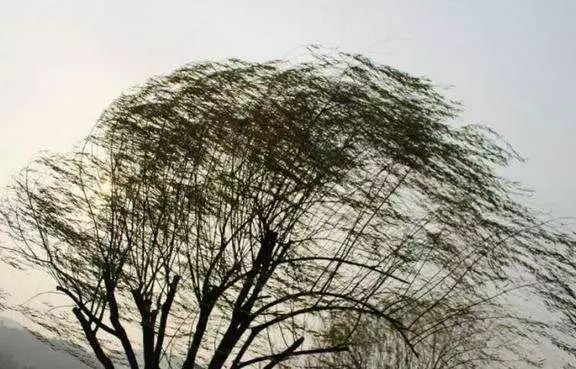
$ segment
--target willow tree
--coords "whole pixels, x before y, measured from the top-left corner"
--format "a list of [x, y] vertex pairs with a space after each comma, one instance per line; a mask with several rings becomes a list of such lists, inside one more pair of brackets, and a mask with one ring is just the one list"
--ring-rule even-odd
[[574, 360], [576, 356], [576, 263], [575, 248], [567, 243], [562, 247], [558, 247], [541, 253], [540, 261], [533, 271], [537, 281], [536, 289], [544, 302], [546, 307], [557, 319], [551, 319], [551, 329], [547, 331], [546, 335], [557, 348], [569, 354], [571, 358], [570, 363], [566, 365], [566, 369], [574, 368]]
[[542, 358], [532, 353], [534, 346], [540, 343], [530, 331], [538, 331], [546, 327], [541, 323], [513, 314], [494, 300], [459, 310], [455, 310], [446, 304], [410, 328], [412, 345], [418, 349], [415, 353], [404, 342], [403, 337], [383, 322], [370, 316], [358, 318], [351, 315], [334, 319], [325, 327], [326, 331], [319, 343], [330, 344], [341, 341], [345, 336], [348, 343], [347, 352], [330, 353], [319, 357], [309, 357], [304, 368], [311, 369], [472, 369], [483, 368], [498, 369], [527, 368], [542, 368]]
[[256, 63], [240, 61], [189, 64], [166, 76], [158, 77], [121, 96], [104, 112], [86, 140], [72, 152], [39, 157], [16, 178], [2, 208], [4, 223], [16, 242], [11, 253], [24, 264], [45, 270], [74, 306], [67, 322], [41, 322], [52, 330], [90, 346], [101, 366], [110, 369], [123, 363], [132, 368], [156, 369], [165, 364], [185, 369], [198, 365], [209, 369], [277, 366], [289, 360], [346, 350], [348, 337], [328, 345], [316, 345], [326, 320], [342, 314], [377, 318], [400, 336], [415, 353], [413, 327], [448, 303], [455, 311], [489, 300], [502, 286], [507, 268], [514, 263], [523, 264], [545, 241], [562, 242], [558, 236], [539, 225], [529, 212], [509, 195], [517, 189], [494, 171], [517, 157], [489, 130], [475, 126], [452, 125], [458, 109], [438, 93], [430, 82], [375, 63], [359, 55], [340, 54], [333, 56], [316, 54], [307, 62], [297, 64], [283, 61]]

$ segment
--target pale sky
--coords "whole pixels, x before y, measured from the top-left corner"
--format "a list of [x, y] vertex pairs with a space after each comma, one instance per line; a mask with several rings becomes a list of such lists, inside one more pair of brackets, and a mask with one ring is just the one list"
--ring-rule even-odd
[[541, 208], [556, 216], [576, 215], [576, 178], [572, 161], [576, 153], [576, 117], [574, 105], [576, 98], [576, 0], [516, 0], [344, 1], [340, 0], [184, 1], [107, 0], [91, 1], [65, 0], [0, 0], [0, 185], [4, 183], [39, 150], [66, 150], [88, 133], [99, 114], [121, 92], [155, 74], [167, 73], [186, 62], [234, 57], [261, 60], [295, 56], [302, 52], [302, 46], [312, 43], [365, 54], [378, 61], [418, 75], [427, 76], [440, 86], [449, 87], [448, 95], [463, 102], [465, 107], [464, 121], [485, 124], [500, 132], [529, 161], [506, 172], [536, 191], [535, 200]]
[[504, 172], [535, 190], [534, 203], [554, 216], [576, 216], [576, 177], [573, 161], [576, 156], [576, 40], [576, 0], [430, 0], [426, 1], [254, 0], [173, 1], [117, 0], [82, 1], [74, 0], [0, 0], [0, 185], [4, 184], [40, 150], [65, 151], [87, 134], [101, 111], [123, 91], [155, 74], [164, 74], [185, 63], [200, 60], [219, 60], [229, 57], [263, 60], [295, 57], [302, 53], [302, 47], [312, 43], [349, 52], [358, 52], [411, 73], [427, 77], [446, 89], [446, 94], [464, 103], [465, 111], [462, 117], [465, 122], [486, 124], [503, 135], [529, 161]]

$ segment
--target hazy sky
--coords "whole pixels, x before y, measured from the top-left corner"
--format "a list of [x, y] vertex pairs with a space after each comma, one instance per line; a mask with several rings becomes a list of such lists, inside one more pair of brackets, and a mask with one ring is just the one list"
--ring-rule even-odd
[[302, 46], [311, 43], [362, 53], [406, 71], [429, 77], [440, 86], [449, 87], [446, 94], [465, 103], [464, 121], [489, 125], [503, 135], [529, 161], [506, 172], [535, 190], [538, 205], [556, 215], [576, 215], [576, 176], [573, 169], [576, 133], [575, 103], [576, 99], [576, 0], [526, 0], [340, 1], [336, 0], [244, 1], [150, 1], [116, 0], [82, 1], [56, 0], [16, 1], [0, 0], [0, 184], [6, 183], [10, 174], [19, 169], [39, 150], [66, 150], [87, 133], [102, 110], [121, 92], [155, 74], [163, 74], [189, 61], [235, 57], [262, 60], [295, 56], [302, 52]]
[[529, 161], [505, 172], [535, 190], [535, 202], [554, 215], [576, 215], [576, 175], [574, 169], [576, 130], [576, 0], [514, 0], [342, 1], [334, 0], [232, 1], [56, 0], [50, 1], [0, 0], [0, 184], [7, 184], [9, 177], [41, 150], [66, 150], [88, 133], [101, 111], [123, 91], [153, 75], [166, 73], [187, 62], [232, 57], [260, 60], [294, 57], [302, 53], [302, 46], [312, 43], [365, 54], [378, 61], [418, 75], [426, 76], [445, 88], [448, 95], [463, 102], [465, 109], [463, 118], [466, 122], [486, 124], [501, 133]]
[[258, 60], [295, 56], [302, 52], [302, 46], [311, 43], [369, 55], [379, 61], [419, 75], [427, 76], [441, 86], [450, 87], [447, 94], [463, 102], [466, 109], [463, 118], [469, 122], [486, 124], [503, 134], [528, 161], [507, 173], [536, 190], [536, 198], [541, 207], [558, 215], [576, 215], [576, 176], [573, 169], [576, 133], [575, 103], [576, 99], [576, 0], [528, 0], [340, 1], [336, 0], [244, 1], [148, 1], [138, 0], [80, 1], [56, 0], [16, 1], [0, 0], [0, 184], [6, 183], [9, 175], [19, 169], [39, 150], [65, 150], [87, 133], [102, 110], [124, 90], [154, 74], [166, 73], [188, 61], [237, 57]]

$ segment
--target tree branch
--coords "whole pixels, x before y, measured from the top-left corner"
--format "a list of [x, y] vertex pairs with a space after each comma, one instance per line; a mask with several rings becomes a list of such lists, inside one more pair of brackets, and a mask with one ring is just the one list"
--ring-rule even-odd
[[80, 323], [86, 337], [98, 360], [101, 362], [105, 369], [114, 369], [113, 363], [103, 350], [101, 345], [96, 336], [95, 332], [91, 330], [90, 324], [82, 314], [79, 307], [75, 307], [72, 311]]

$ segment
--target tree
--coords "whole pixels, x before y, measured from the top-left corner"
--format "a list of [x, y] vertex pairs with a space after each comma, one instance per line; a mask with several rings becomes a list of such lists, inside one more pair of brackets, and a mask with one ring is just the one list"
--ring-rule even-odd
[[[576, 356], [576, 289], [574, 282], [576, 278], [576, 260], [575, 249], [569, 241], [564, 247], [559, 247], [551, 250], [547, 250], [541, 254], [540, 261], [533, 269], [536, 281], [536, 291], [542, 298], [547, 308], [557, 319], [551, 319], [551, 329], [544, 333], [556, 347], [569, 354], [573, 360]], [[564, 368], [574, 368], [573, 363], [568, 363]]]
[[260, 365], [269, 369], [289, 360], [347, 350], [350, 336], [329, 345], [315, 345], [327, 321], [343, 316], [372, 317], [386, 323], [416, 353], [414, 327], [447, 306], [456, 312], [492, 299], [515, 278], [506, 274], [511, 265], [523, 265], [547, 242], [564, 244], [567, 240], [538, 222], [534, 214], [512, 198], [518, 187], [497, 175], [496, 168], [518, 157], [490, 130], [476, 126], [451, 126], [458, 109], [437, 93], [431, 83], [354, 54], [325, 55], [314, 52], [310, 62], [293, 64], [287, 62], [251, 63], [238, 60], [191, 64], [121, 96], [107, 109], [83, 144], [70, 153], [40, 156], [16, 179], [1, 209], [5, 226], [17, 243], [9, 250], [18, 261], [45, 270], [73, 305], [73, 321], [47, 325], [79, 342], [77, 324], [102, 367], [109, 369], [122, 362], [133, 368], [157, 369], [164, 363], [172, 367], [239, 368]]
[[445, 307], [438, 310], [412, 328], [412, 341], [418, 352], [411, 351], [400, 335], [382, 322], [368, 316], [361, 319], [348, 318], [332, 321], [327, 334], [322, 337], [321, 341], [338, 342], [348, 336], [349, 351], [330, 354], [309, 359], [306, 369], [436, 369], [517, 368], [542, 367], [539, 358], [529, 353], [532, 344], [529, 330], [543, 328], [543, 324], [513, 315], [497, 304], [491, 303], [472, 307], [456, 313]]

